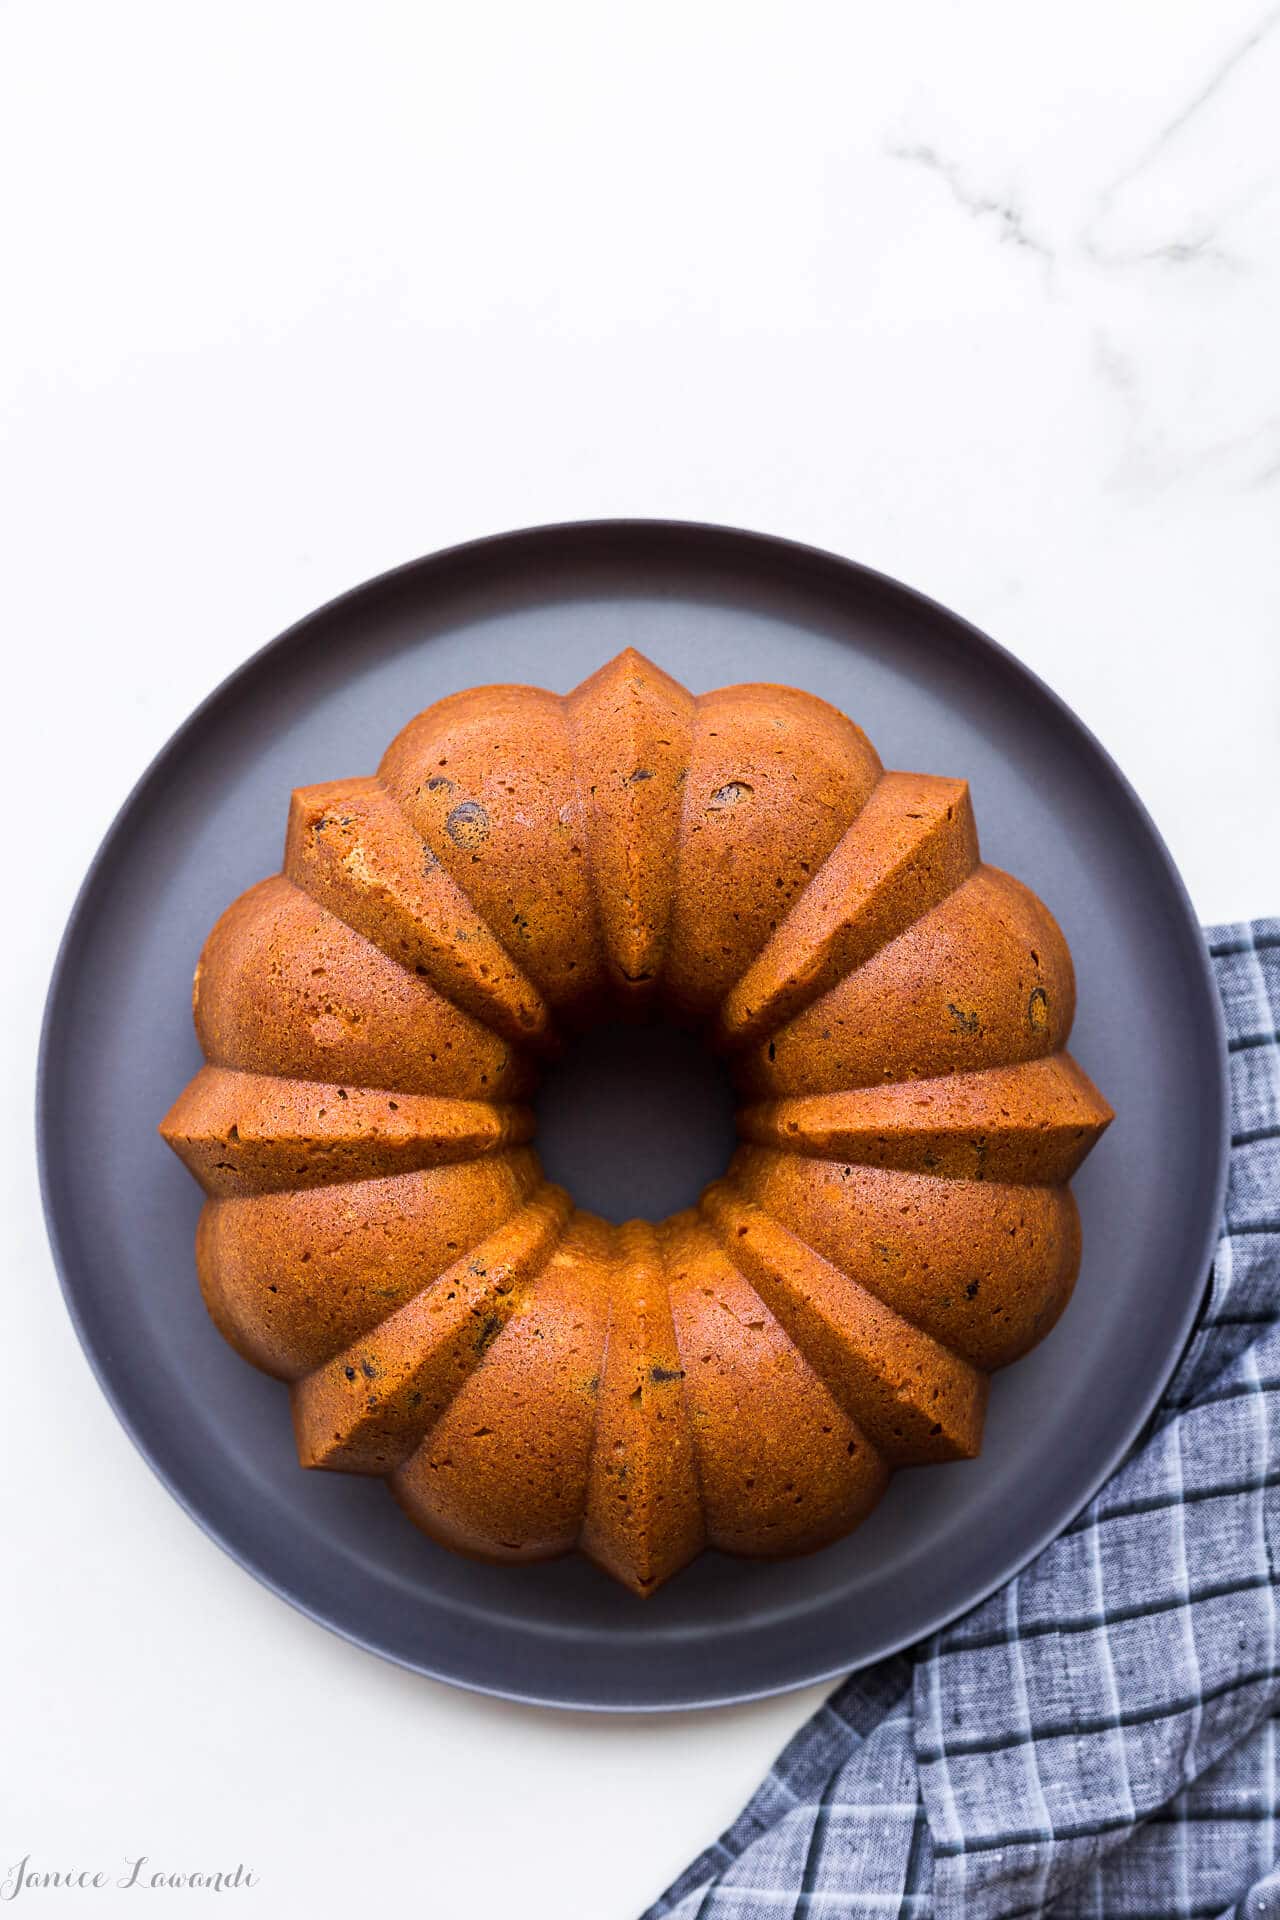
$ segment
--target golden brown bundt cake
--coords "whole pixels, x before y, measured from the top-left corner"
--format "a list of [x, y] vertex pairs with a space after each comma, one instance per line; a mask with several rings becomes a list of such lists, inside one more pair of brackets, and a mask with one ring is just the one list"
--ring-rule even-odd
[[[533, 1560], [577, 1548], [634, 1591], [647, 1594], [708, 1545], [746, 1556], [807, 1552], [860, 1523], [898, 1465], [969, 1458], [979, 1452], [988, 1375], [1039, 1341], [1065, 1306], [1080, 1262], [1079, 1221], [1067, 1182], [1112, 1116], [1065, 1048], [1075, 1006], [1071, 958], [1053, 917], [1023, 885], [983, 863], [964, 781], [885, 771], [860, 729], [820, 699], [784, 686], [734, 686], [698, 698], [630, 649], [566, 697], [510, 685], [453, 694], [413, 719], [389, 746], [376, 777], [334, 781], [293, 794], [283, 872], [244, 893], [213, 928], [195, 975], [195, 1023], [207, 1061], [161, 1126], [208, 1196], [196, 1238], [199, 1276], [212, 1319], [245, 1359], [289, 1382], [302, 1464], [386, 1477], [406, 1513], [438, 1541], [489, 1560]], [[695, 1209], [663, 1222], [609, 1226], [542, 1179], [525, 1102], [564, 1027], [648, 1004], [702, 1024], [743, 1096], [738, 1154]]]

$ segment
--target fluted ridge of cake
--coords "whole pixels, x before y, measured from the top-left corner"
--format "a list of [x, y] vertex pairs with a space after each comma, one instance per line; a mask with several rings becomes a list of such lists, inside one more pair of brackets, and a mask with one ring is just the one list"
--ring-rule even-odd
[[304, 1188], [360, 1181], [495, 1153], [532, 1138], [534, 1119], [529, 1108], [311, 1081], [205, 1066], [187, 1086], [161, 1124], [162, 1135], [210, 1195]]
[[570, 1217], [570, 1202], [561, 1189], [544, 1185], [509, 1219], [351, 1345], [293, 1386], [293, 1415], [301, 1464], [383, 1476], [401, 1464], [423, 1441], [507, 1323], [523, 1295], [535, 1281]]

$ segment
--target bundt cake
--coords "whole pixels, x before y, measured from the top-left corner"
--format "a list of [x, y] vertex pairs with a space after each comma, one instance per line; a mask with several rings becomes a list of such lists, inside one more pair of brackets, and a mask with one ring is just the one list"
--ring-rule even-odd
[[[216, 1326], [248, 1361], [289, 1382], [302, 1464], [386, 1477], [407, 1514], [440, 1543], [496, 1561], [532, 1561], [577, 1548], [634, 1591], [647, 1595], [708, 1545], [741, 1556], [797, 1554], [830, 1542], [863, 1520], [898, 1465], [965, 1459], [978, 1453], [989, 1373], [1028, 1352], [1060, 1315], [1079, 1267], [1079, 1219], [1067, 1182], [1112, 1115], [1065, 1048], [1075, 1003], [1071, 959], [1056, 921], [1024, 885], [982, 862], [964, 781], [884, 770], [865, 734], [823, 700], [785, 686], [738, 685], [698, 697], [630, 649], [565, 697], [522, 685], [473, 689], [441, 700], [407, 724], [373, 776], [294, 792], [282, 872], [245, 892], [215, 925], [195, 973], [194, 1016], [206, 1061], [161, 1128], [207, 1194], [196, 1241], [200, 1284]], [[739, 1150], [695, 1209], [658, 1223], [606, 1224], [542, 1179], [526, 1100], [560, 1033], [624, 1008], [696, 1022], [726, 1059], [742, 1099]]]

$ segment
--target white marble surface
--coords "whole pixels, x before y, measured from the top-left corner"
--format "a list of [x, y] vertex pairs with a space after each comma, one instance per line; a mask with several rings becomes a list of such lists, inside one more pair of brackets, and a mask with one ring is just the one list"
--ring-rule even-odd
[[[129, 1852], [177, 1869], [244, 1858], [262, 1875], [254, 1911], [319, 1916], [409, 1899], [416, 1915], [627, 1920], [732, 1814], [815, 1694], [721, 1714], [630, 1723], [548, 1715], [472, 1699], [379, 1665], [296, 1616], [224, 1560], [153, 1481], [96, 1392], [59, 1304], [36, 1202], [29, 1114], [37, 1019], [56, 939], [82, 869], [134, 777], [193, 703], [249, 650], [334, 591], [414, 553], [504, 526], [600, 513], [687, 515], [787, 532], [864, 558], [951, 603], [1025, 657], [1077, 707], [1133, 776], [1209, 919], [1279, 909], [1280, 152], [1280, 11], [1261, 0], [1085, 0], [1066, 11], [1017, 4], [514, 6], [225, 4], [219, 8], [12, 0], [0, 12], [0, 176], [4, 181], [0, 371], [0, 613], [9, 714], [3, 1332], [0, 1862], [111, 1867]], [[87, 1911], [129, 1910], [133, 1894], [101, 1892]]]

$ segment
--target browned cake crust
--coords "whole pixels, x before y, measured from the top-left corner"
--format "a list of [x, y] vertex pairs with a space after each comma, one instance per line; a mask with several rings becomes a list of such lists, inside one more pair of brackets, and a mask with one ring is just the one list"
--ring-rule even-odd
[[[160, 1129], [209, 1195], [196, 1238], [200, 1284], [215, 1324], [247, 1360], [290, 1383], [301, 1463], [385, 1477], [406, 1513], [439, 1542], [492, 1560], [535, 1560], [577, 1548], [636, 1593], [648, 1594], [708, 1545], [745, 1556], [808, 1552], [860, 1523], [899, 1465], [972, 1458], [980, 1448], [988, 1375], [1034, 1346], [1066, 1306], [1080, 1261], [1079, 1221], [1067, 1184], [1112, 1112], [1067, 1052], [1075, 983], [1064, 938], [1044, 904], [1010, 876], [983, 864], [964, 781], [885, 771], [863, 733], [822, 700], [787, 687], [737, 686], [696, 698], [630, 649], [565, 697], [511, 685], [454, 694], [413, 719], [391, 744], [375, 777], [331, 781], [293, 794], [283, 872], [244, 893], [213, 928], [195, 975], [195, 1022], [207, 1061]], [[695, 1209], [665, 1222], [608, 1226], [545, 1182], [532, 1147], [528, 1096], [559, 1029], [647, 1003], [700, 1023], [727, 1060], [742, 1097], [739, 1153]]]

